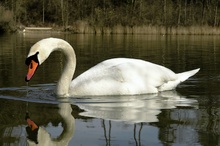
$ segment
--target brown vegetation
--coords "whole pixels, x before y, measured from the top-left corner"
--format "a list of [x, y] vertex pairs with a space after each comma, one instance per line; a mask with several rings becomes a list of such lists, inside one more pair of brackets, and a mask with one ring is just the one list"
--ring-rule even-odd
[[13, 17], [13, 13], [11, 11], [7, 10], [2, 6], [0, 4], [0, 33], [6, 31], [6, 30], [10, 30], [10, 31], [14, 30], [13, 25], [14, 25], [13, 22], [14, 24]]
[[40, 26], [61, 27], [65, 30], [74, 32], [75, 33], [107, 33], [140, 34], [215, 34], [220, 34], [219, 25], [220, 27], [220, 16], [219, 12], [220, 2], [219, 0], [176, 0], [178, 1], [170, 0], [105, 0], [103, 1], [97, 0], [34, 0], [30, 1], [26, 0], [8, 0], [0, 3], [1, 7], [4, 7], [4, 15], [13, 15], [10, 17], [6, 17], [14, 20], [13, 21], [18, 25], [33, 26]]
[[207, 26], [179, 26], [175, 27], [175, 26], [167, 28], [164, 26], [152, 26], [148, 25], [134, 26], [133, 27], [129, 26], [116, 25], [112, 27], [97, 27], [99, 26], [94, 27], [90, 25], [86, 22], [80, 22], [80, 24], [76, 23], [78, 25], [74, 25], [71, 30], [75, 33], [83, 33], [88, 34], [86, 33], [107, 34], [149, 34], [153, 35], [157, 34], [164, 35], [219, 35], [220, 33], [220, 27], [214, 27], [206, 25]]

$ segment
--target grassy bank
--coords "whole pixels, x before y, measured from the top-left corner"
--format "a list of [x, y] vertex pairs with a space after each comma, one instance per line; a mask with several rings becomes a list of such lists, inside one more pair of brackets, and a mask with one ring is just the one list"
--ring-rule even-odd
[[[132, 34], [130, 35], [136, 34], [157, 35], [220, 35], [220, 27], [202, 26], [181, 26], [175, 27], [155, 26], [148, 25], [134, 26], [128, 26], [116, 25], [112, 27], [100, 26], [93, 26], [86, 22], [82, 21], [78, 21], [72, 25], [67, 26], [69, 27], [63, 28], [62, 26], [46, 27], [36, 27], [38, 26], [32, 27], [23, 27], [23, 29], [19, 29], [18, 28], [19, 32], [31, 33], [35, 33], [39, 32], [42, 33], [59, 32], [63, 32], [81, 34]], [[47, 25], [45, 26], [49, 26], [51, 25]]]
[[101, 34], [151, 34], [170, 35], [220, 35], [220, 29], [219, 27], [203, 26], [189, 26], [185, 27], [180, 26], [176, 27], [154, 26], [145, 25], [139, 26], [128, 26], [116, 25], [112, 27], [106, 27], [96, 26], [92, 26], [85, 22], [78, 22], [72, 26], [68, 27], [70, 28], [72, 28], [68, 30], [74, 33], [86, 34], [90, 33]]

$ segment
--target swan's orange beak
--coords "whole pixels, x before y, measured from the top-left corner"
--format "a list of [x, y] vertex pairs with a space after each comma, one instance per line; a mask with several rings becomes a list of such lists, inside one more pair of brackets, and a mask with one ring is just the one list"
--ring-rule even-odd
[[38, 63], [33, 60], [32, 59], [28, 67], [28, 72], [26, 76], [25, 81], [27, 82], [31, 79], [39, 65]]

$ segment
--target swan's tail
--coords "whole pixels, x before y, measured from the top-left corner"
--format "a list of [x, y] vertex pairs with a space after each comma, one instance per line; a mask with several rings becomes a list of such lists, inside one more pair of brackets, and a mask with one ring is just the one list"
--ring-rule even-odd
[[177, 85], [186, 80], [190, 77], [196, 74], [200, 69], [200, 68], [193, 70], [180, 73], [177, 74], [177, 76], [178, 76], [176, 80], [172, 80], [165, 83], [158, 87], [158, 91], [164, 91], [171, 90], [175, 89]]
[[180, 73], [177, 74], [178, 78], [179, 81], [182, 82], [186, 80], [190, 77], [196, 74], [200, 69], [200, 68], [196, 69], [193, 70]]

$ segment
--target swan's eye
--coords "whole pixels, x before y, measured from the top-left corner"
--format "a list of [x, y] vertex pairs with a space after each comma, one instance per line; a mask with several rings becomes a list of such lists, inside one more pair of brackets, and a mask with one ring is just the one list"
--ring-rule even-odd
[[[28, 67], [29, 65], [32, 66], [34, 65], [31, 65], [32, 60], [38, 63], [39, 63], [37, 55], [40, 53], [38, 52], [34, 54], [35, 55], [30, 56], [27, 58], [26, 59], [25, 63]], [[31, 66], [31, 68], [32, 68], [32, 67]]]

